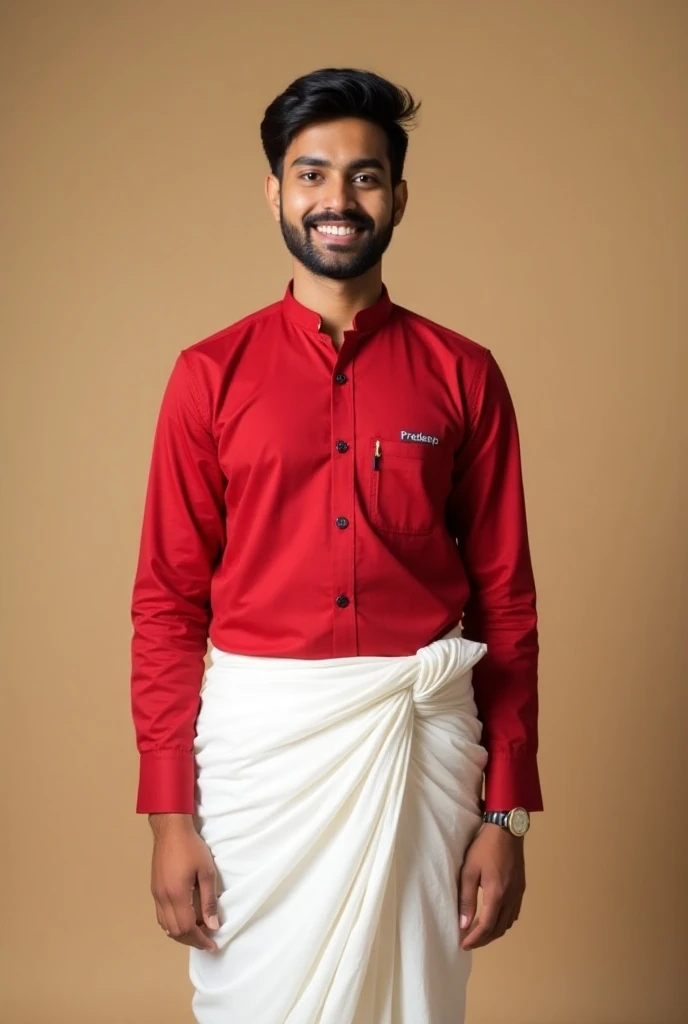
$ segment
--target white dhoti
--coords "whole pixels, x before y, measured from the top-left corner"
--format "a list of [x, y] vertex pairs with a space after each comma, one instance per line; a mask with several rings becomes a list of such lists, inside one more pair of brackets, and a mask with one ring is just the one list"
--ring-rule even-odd
[[195, 990], [192, 1005], [198, 1024], [462, 1024], [472, 954], [459, 948], [457, 879], [466, 849], [482, 824], [480, 800], [486, 756], [473, 695], [472, 670], [487, 648], [461, 637], [459, 628], [409, 657], [355, 657], [319, 661], [236, 656], [215, 650], [203, 684], [195, 747], [198, 770], [198, 815], [200, 831], [214, 858], [220, 880], [218, 951], [190, 950], [190, 978]]

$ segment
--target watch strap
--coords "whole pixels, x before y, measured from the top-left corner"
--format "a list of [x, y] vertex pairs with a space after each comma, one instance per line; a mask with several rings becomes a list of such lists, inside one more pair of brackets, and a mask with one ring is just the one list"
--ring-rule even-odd
[[495, 824], [514, 835], [522, 838], [530, 828], [530, 816], [528, 811], [522, 807], [517, 807], [507, 811], [485, 811], [482, 816], [484, 822], [488, 823]]
[[498, 825], [504, 829], [508, 829], [508, 823], [509, 811], [488, 811], [483, 814], [484, 822]]

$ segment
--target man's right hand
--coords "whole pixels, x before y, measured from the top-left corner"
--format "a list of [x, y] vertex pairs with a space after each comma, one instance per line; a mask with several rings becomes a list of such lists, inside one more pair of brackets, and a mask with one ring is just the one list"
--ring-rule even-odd
[[151, 889], [155, 904], [158, 923], [172, 938], [181, 943], [208, 951], [217, 950], [217, 945], [207, 933], [220, 927], [217, 915], [216, 871], [210, 850], [195, 828], [193, 817], [187, 814], [150, 814], [149, 819], [154, 836], [154, 847], [152, 861]]

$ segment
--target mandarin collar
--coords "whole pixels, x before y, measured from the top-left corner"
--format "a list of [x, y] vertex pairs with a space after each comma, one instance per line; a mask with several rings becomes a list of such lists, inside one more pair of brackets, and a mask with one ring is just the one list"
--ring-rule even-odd
[[[383, 282], [380, 296], [374, 304], [361, 310], [355, 315], [351, 329], [347, 333], [361, 333], [375, 330], [384, 324], [389, 317], [393, 307], [387, 288]], [[282, 303], [283, 311], [288, 319], [309, 331], [320, 332], [321, 318], [320, 314], [300, 303], [293, 295], [293, 278], [288, 284]]]

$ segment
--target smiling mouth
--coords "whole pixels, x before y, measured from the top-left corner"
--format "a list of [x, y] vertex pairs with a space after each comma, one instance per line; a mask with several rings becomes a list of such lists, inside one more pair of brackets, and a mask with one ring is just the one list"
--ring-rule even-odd
[[323, 239], [330, 244], [339, 245], [346, 245], [360, 237], [367, 228], [359, 227], [354, 225], [328, 224], [317, 224], [312, 226], [316, 233]]

